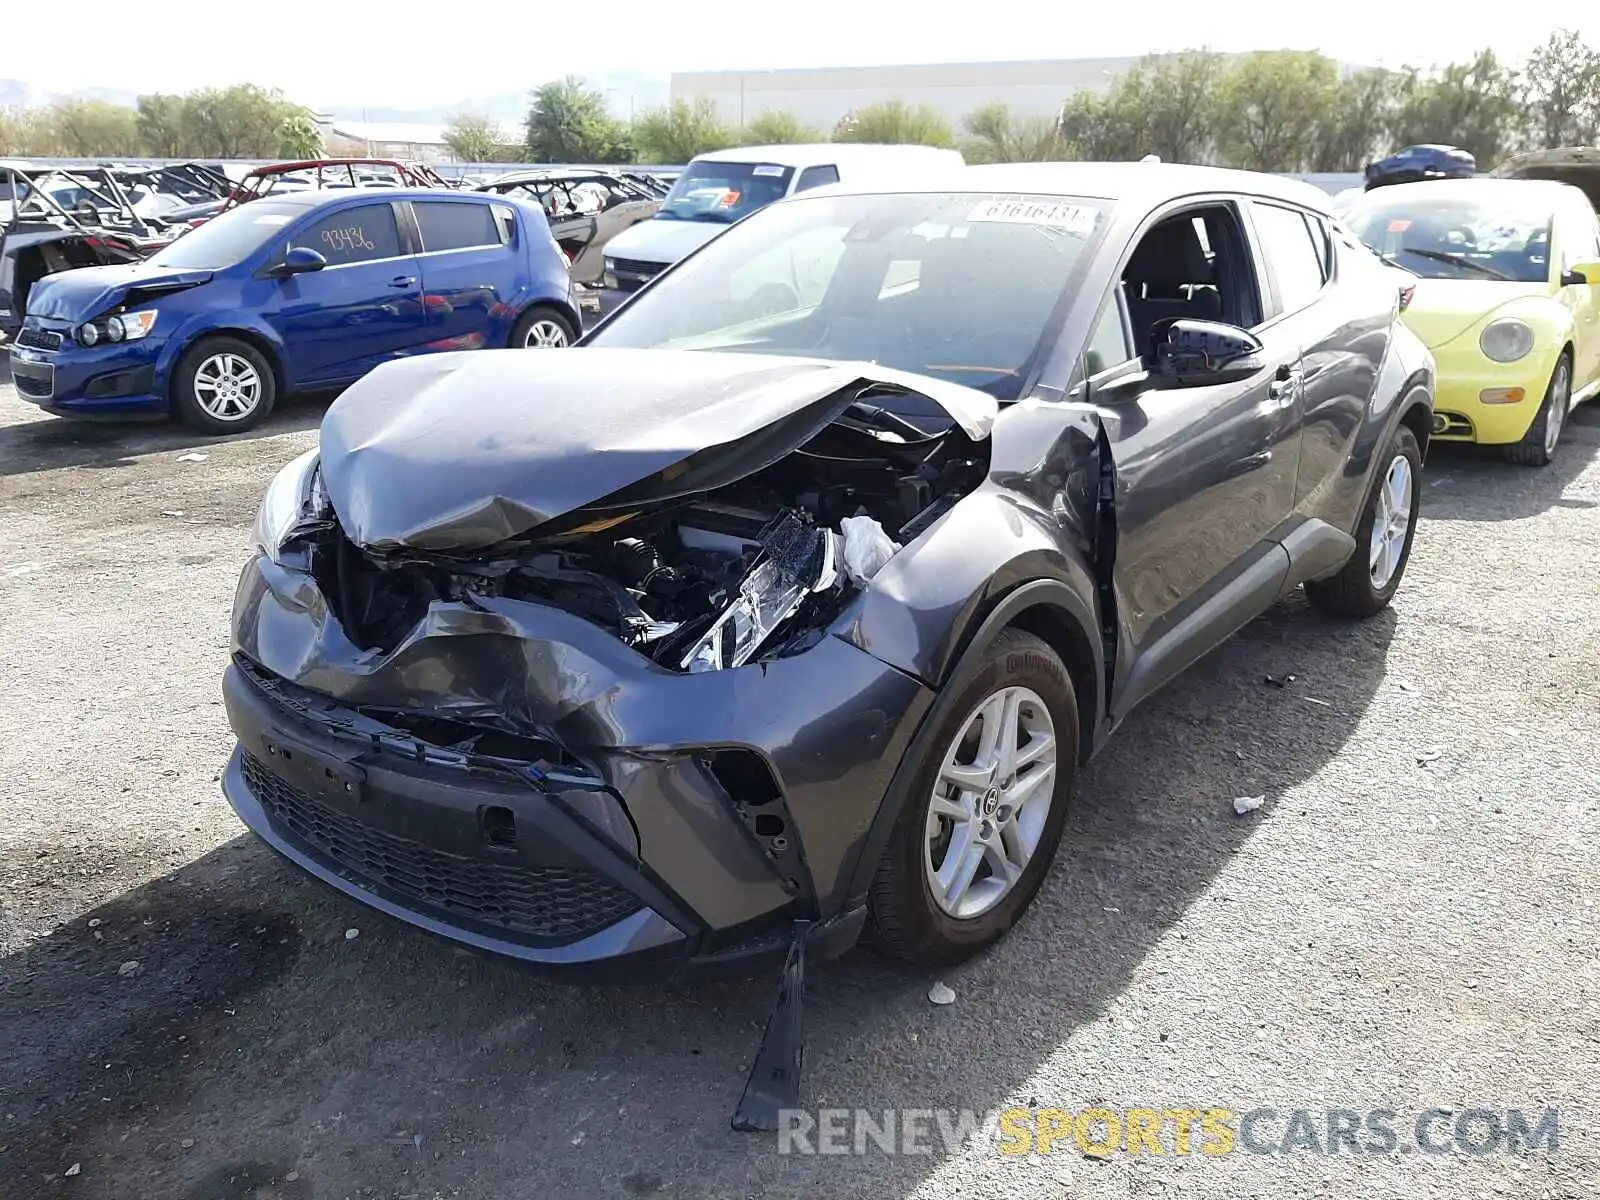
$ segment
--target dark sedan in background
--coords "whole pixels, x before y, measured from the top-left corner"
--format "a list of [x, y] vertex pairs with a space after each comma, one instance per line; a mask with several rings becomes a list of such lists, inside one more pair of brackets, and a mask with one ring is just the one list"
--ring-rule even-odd
[[[991, 166], [898, 192], [824, 188], [755, 213], [671, 269], [567, 355], [443, 355], [381, 367], [332, 405], [316, 451], [288, 465], [267, 494], [237, 597], [225, 703], [239, 741], [223, 789], [245, 822], [278, 851], [336, 889], [423, 928], [531, 963], [660, 978], [677, 971], [785, 962], [779, 1009], [751, 1086], [768, 1102], [794, 1082], [803, 957], [847, 948], [865, 928], [886, 952], [925, 964], [955, 963], [990, 946], [1024, 913], [1056, 855], [1076, 774], [1135, 705], [1295, 587], [1329, 613], [1367, 618], [1396, 594], [1411, 546], [1434, 387], [1432, 358], [1401, 322], [1395, 276], [1336, 227], [1313, 188], [1266, 176], [1161, 164]], [[749, 302], [780, 283], [795, 299], [784, 312]], [[771, 1103], [756, 1103], [736, 1123], [771, 1124]]]

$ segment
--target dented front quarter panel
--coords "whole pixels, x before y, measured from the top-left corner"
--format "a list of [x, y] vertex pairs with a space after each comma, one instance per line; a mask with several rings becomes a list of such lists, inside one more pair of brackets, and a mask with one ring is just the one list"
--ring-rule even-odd
[[545, 730], [593, 765], [620, 795], [640, 835], [640, 858], [713, 929], [727, 928], [783, 908], [792, 897], [726, 811], [726, 801], [699, 760], [709, 747], [753, 749], [769, 763], [799, 831], [812, 888], [822, 905], [840, 892], [882, 795], [933, 695], [918, 680], [833, 636], [792, 657], [715, 673], [677, 674], [656, 666], [594, 625], [555, 608], [529, 602], [485, 597], [475, 603], [439, 602], [391, 652], [362, 651], [348, 640], [311, 578], [256, 555], [244, 570], [235, 601], [234, 648], [275, 675], [341, 702], [443, 716], [513, 731]]
[[1050, 594], [1088, 631], [1098, 628], [1094, 565], [1099, 423], [1092, 409], [1064, 402], [1030, 399], [1008, 405], [994, 425], [990, 479], [890, 560], [836, 627], [836, 633], [878, 658], [936, 687], [947, 677], [985, 613], [1021, 584], [1049, 579], [1062, 585]]

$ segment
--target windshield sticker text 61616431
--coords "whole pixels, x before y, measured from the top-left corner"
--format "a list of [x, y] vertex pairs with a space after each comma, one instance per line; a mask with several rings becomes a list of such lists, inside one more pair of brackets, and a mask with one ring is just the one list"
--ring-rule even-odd
[[1099, 212], [1096, 208], [1071, 203], [1014, 199], [994, 199], [982, 202], [972, 209], [967, 218], [969, 223], [1000, 223], [1033, 225], [1050, 227], [1081, 235], [1092, 234]]

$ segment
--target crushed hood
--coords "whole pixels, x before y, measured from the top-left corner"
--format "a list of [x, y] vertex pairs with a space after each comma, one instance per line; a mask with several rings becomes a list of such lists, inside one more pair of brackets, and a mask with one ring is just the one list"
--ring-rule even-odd
[[606, 256], [670, 265], [674, 264], [731, 226], [725, 223], [658, 217], [636, 223], [609, 240], [604, 247]]
[[79, 268], [48, 275], [33, 285], [28, 298], [28, 315], [74, 322], [87, 321], [128, 300], [133, 292], [143, 293], [135, 302], [155, 294], [186, 289], [210, 281], [213, 271], [165, 268], [145, 262], [123, 264]]
[[695, 351], [582, 348], [555, 352], [487, 351], [440, 354], [386, 363], [344, 392], [328, 410], [321, 431], [322, 482], [347, 537], [369, 551], [473, 552], [513, 538], [581, 509], [629, 510], [726, 485], [768, 466], [807, 441], [851, 404], [855, 384], [885, 383], [932, 399], [973, 441], [987, 438], [998, 408], [992, 396], [959, 385], [863, 363]]

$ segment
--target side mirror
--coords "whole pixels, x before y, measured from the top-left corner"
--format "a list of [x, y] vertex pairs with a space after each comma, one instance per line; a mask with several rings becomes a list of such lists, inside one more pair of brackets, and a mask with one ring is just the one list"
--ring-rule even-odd
[[1578, 264], [1570, 270], [1564, 273], [1561, 280], [1562, 286], [1577, 285], [1588, 285], [1593, 286], [1600, 285], [1600, 262], [1586, 262]]
[[286, 277], [323, 270], [327, 265], [327, 260], [321, 253], [310, 247], [296, 246], [289, 249], [272, 273], [280, 277]]
[[1217, 321], [1185, 318], [1168, 318], [1153, 325], [1151, 351], [1146, 356], [1146, 368], [1151, 386], [1170, 388], [1216, 385], [1247, 379], [1265, 369], [1264, 348], [1260, 340], [1243, 328]]

